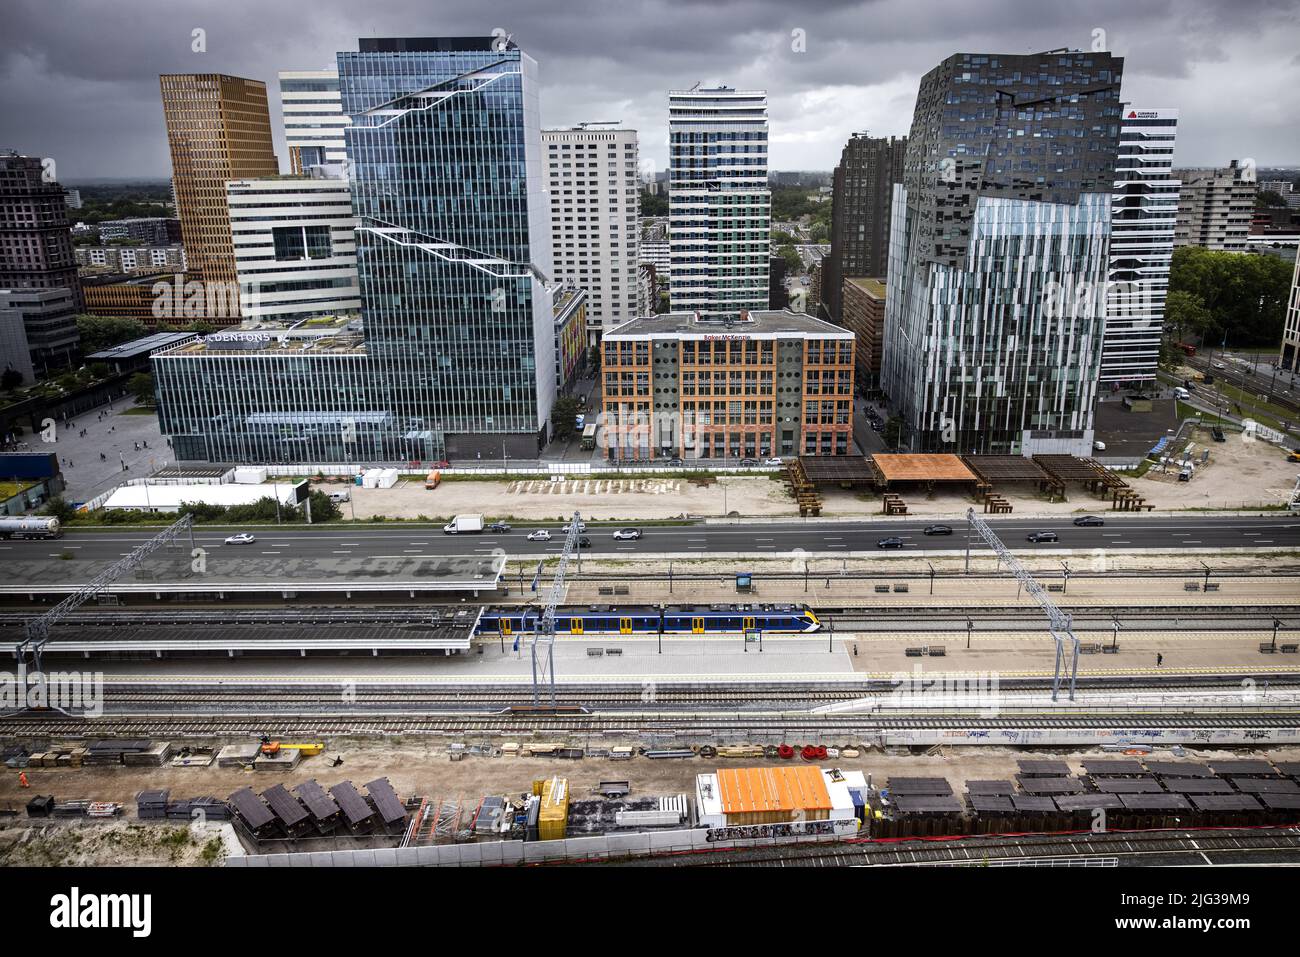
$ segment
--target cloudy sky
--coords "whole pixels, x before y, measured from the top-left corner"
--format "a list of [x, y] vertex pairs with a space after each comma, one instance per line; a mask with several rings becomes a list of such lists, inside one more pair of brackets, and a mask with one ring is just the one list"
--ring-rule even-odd
[[[1093, 49], [1096, 41], [1125, 58], [1123, 97], [1135, 105], [1181, 109], [1176, 164], [1222, 165], [1232, 158], [1252, 157], [1260, 166], [1300, 164], [1300, 0], [650, 0], [219, 0], [3, 0], [6, 28], [0, 43], [0, 146], [54, 159], [63, 182], [92, 177], [167, 177], [169, 168], [157, 76], [169, 72], [222, 72], [264, 80], [268, 83], [281, 165], [288, 165], [278, 114], [277, 71], [331, 66], [335, 50], [356, 49], [357, 36], [487, 35], [501, 27], [541, 64], [543, 125], [614, 119], [640, 131], [642, 159], [661, 165], [666, 157], [666, 92], [701, 81], [769, 91], [772, 169], [830, 169], [850, 132], [868, 130], [874, 135], [907, 134], [920, 76], [952, 52], [1025, 53], [1063, 47]], [[194, 29], [206, 30], [206, 53], [191, 50]]]

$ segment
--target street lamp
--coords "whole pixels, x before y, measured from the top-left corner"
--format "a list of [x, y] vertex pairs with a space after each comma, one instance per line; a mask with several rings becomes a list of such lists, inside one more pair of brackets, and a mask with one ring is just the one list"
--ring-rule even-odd
[[1068, 565], [1065, 561], [1061, 561], [1063, 568], [1063, 582], [1062, 595], [1066, 594], [1068, 590], [1068, 583], [1071, 573]]
[[934, 590], [935, 569], [932, 564], [927, 559], [926, 563], [929, 568], [929, 575], [930, 585], [929, 594], [933, 596]]
[[1203, 590], [1208, 592], [1208, 587], [1211, 571], [1211, 567], [1203, 561], [1199, 561], [1205, 569], [1205, 581]]

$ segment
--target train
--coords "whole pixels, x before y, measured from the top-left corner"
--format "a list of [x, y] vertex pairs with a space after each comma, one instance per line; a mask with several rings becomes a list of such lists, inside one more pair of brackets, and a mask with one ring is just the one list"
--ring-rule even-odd
[[0, 539], [8, 540], [14, 537], [29, 539], [49, 539], [61, 537], [62, 533], [61, 523], [57, 518], [39, 517], [0, 517]]
[[[787, 604], [716, 604], [668, 606], [645, 605], [615, 606], [598, 605], [557, 607], [555, 617], [556, 635], [621, 636], [739, 634], [750, 632], [769, 634], [805, 634], [819, 631], [822, 625], [815, 613], [806, 606]], [[531, 634], [538, 630], [543, 610], [535, 606], [510, 608], [486, 607], [480, 617], [476, 634], [480, 636], [510, 636]]]

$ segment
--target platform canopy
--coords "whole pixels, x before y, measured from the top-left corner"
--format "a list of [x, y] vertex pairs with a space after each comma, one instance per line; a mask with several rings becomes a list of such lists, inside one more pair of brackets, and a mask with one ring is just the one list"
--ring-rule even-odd
[[1016, 455], [966, 455], [962, 457], [967, 466], [981, 479], [987, 484], [1019, 482], [1047, 482], [1051, 480], [1044, 470], [1031, 459]]
[[859, 456], [810, 456], [800, 458], [799, 462], [808, 481], [815, 485], [875, 485], [880, 481], [880, 477], [870, 458]]
[[978, 483], [979, 479], [956, 454], [928, 454], [886, 453], [871, 455], [871, 460], [887, 485], [897, 482], [948, 483]]

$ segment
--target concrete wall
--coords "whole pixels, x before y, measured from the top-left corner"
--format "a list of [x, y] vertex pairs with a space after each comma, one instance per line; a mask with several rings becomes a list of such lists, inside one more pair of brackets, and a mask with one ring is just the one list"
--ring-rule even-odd
[[239, 856], [227, 858], [226, 867], [318, 867], [441, 866], [453, 867], [516, 866], [547, 861], [574, 861], [653, 856], [663, 854], [843, 840], [843, 836], [827, 835], [709, 841], [709, 829], [696, 829], [604, 835], [543, 842], [502, 841], [412, 848], [388, 848]]

